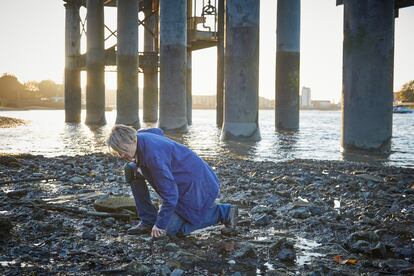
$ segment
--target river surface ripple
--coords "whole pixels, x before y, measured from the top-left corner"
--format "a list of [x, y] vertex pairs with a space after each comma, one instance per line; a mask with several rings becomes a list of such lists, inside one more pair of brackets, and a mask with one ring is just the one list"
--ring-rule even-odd
[[[274, 124], [274, 110], [259, 110], [259, 121], [262, 140], [254, 143], [230, 142], [220, 142], [220, 129], [215, 126], [215, 110], [193, 110], [193, 125], [189, 127], [189, 133], [173, 137], [185, 144], [203, 157], [210, 157], [227, 156], [257, 160], [284, 161], [298, 158], [303, 159], [364, 161], [386, 165], [392, 165], [408, 167], [414, 167], [414, 114], [393, 114], [393, 127], [392, 150], [390, 156], [345, 155], [341, 153], [340, 139], [341, 133], [341, 111], [300, 111], [300, 131], [293, 133], [275, 131]], [[106, 112], [107, 125], [96, 129], [92, 129], [83, 124], [64, 124], [64, 110], [34, 110], [32, 111], [1, 111], [0, 116], [14, 117], [29, 121], [29, 124], [12, 128], [0, 128], [0, 152], [7, 153], [28, 153], [49, 156], [84, 154], [96, 152], [107, 152], [106, 138], [115, 122], [116, 111]], [[155, 126], [150, 124], [143, 124], [142, 127], [150, 127]], [[82, 120], [84, 121], [85, 111], [82, 111]]]

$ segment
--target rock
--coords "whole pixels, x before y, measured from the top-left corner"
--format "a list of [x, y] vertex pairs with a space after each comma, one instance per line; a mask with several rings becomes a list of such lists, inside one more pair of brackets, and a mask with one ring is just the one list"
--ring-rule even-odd
[[410, 244], [399, 248], [394, 249], [395, 252], [400, 256], [404, 258], [413, 258], [414, 256], [414, 245]]
[[114, 218], [110, 217], [109, 218], [105, 218], [102, 222], [104, 226], [108, 227], [112, 227], [116, 224], [116, 220]]
[[6, 193], [7, 197], [14, 199], [18, 199], [27, 195], [29, 191], [28, 189], [15, 189], [17, 190], [10, 191]]
[[89, 231], [86, 231], [82, 233], [82, 239], [94, 241], [96, 241], [97, 238], [95, 233], [93, 233]]
[[383, 182], [383, 179], [377, 176], [372, 175], [368, 174], [358, 174], [357, 176], [365, 180], [376, 182]]
[[228, 262], [229, 266], [230, 264], [231, 266], [236, 264], [236, 261], [234, 260], [229, 260]]
[[75, 177], [72, 177], [68, 180], [72, 183], [77, 184], [81, 184], [85, 181], [84, 180], [83, 178], [78, 176], [73, 176]]
[[351, 243], [356, 241], [359, 240], [363, 240], [367, 241], [372, 242], [378, 241], [380, 238], [377, 232], [373, 231], [359, 231], [352, 233], [347, 239], [347, 241]]
[[368, 242], [364, 240], [358, 240], [351, 245], [350, 250], [351, 252], [356, 253], [362, 253], [367, 254], [371, 253], [371, 244]]
[[310, 212], [311, 212], [312, 216], [321, 216], [323, 213], [323, 211], [321, 207], [313, 205], [312, 205], [308, 207]]
[[236, 236], [238, 235], [238, 231], [236, 229], [228, 228], [230, 227], [225, 227], [220, 230], [222, 235], [227, 236]]
[[223, 250], [226, 252], [233, 252], [235, 249], [235, 242], [233, 241], [224, 241], [222, 244]]
[[174, 243], [167, 243], [164, 247], [165, 250], [171, 252], [175, 252], [181, 248], [176, 244]]
[[32, 177], [37, 178], [42, 178], [45, 176], [41, 173], [34, 173], [33, 172]]
[[40, 221], [36, 222], [34, 222], [32, 223], [32, 227], [38, 231], [45, 232], [51, 232], [55, 230], [57, 225], [53, 223], [44, 222]]
[[270, 258], [276, 258], [283, 262], [294, 262], [296, 255], [295, 249], [293, 243], [290, 242], [286, 239], [285, 238], [278, 240], [276, 243], [269, 247], [268, 252]]
[[234, 257], [236, 260], [239, 259], [257, 259], [257, 254], [253, 247], [251, 246], [245, 246], [238, 250], [234, 253]]
[[[12, 156], [4, 155], [0, 155], [0, 165], [2, 165], [13, 168], [18, 168], [22, 165], [20, 160]], [[0, 128], [1, 126], [1, 119], [3, 118], [5, 118], [0, 116]]]
[[271, 205], [275, 205], [281, 202], [281, 200], [282, 200], [280, 196], [276, 195], [272, 195], [266, 199], [266, 202]]
[[0, 217], [0, 241], [4, 240], [9, 239], [10, 235], [10, 234], [11, 229], [12, 231], [13, 225], [10, 219], [6, 217]]
[[150, 268], [147, 266], [143, 264], [138, 261], [134, 260], [127, 266], [127, 272], [132, 275], [141, 276], [141, 275], [143, 276], [147, 275], [150, 271]]
[[398, 271], [409, 269], [413, 267], [413, 266], [414, 265], [409, 262], [402, 259], [389, 259], [385, 261], [384, 261], [379, 264], [379, 267], [384, 271], [389, 273], [393, 273], [397, 274]]
[[385, 245], [383, 243], [379, 242], [375, 247], [371, 249], [371, 254], [375, 257], [381, 258], [385, 258], [387, 255], [387, 251]]
[[253, 224], [257, 226], [265, 226], [269, 225], [272, 219], [272, 216], [265, 214], [258, 217], [259, 218], [254, 219]]
[[36, 209], [38, 210], [34, 210], [32, 216], [33, 219], [40, 220], [44, 219], [48, 214], [48, 212], [46, 210], [42, 209]]
[[298, 207], [300, 208], [296, 208], [289, 211], [289, 215], [290, 215], [294, 218], [300, 219], [304, 219], [309, 218], [312, 214], [309, 209], [308, 207]]
[[173, 270], [171, 274], [171, 276], [180, 276], [184, 274], [184, 270], [176, 268], [176, 269]]
[[136, 208], [134, 199], [132, 197], [122, 196], [114, 196], [110, 197], [101, 199], [97, 199], [94, 203], [94, 207], [96, 211], [106, 212], [113, 213], [122, 211], [124, 209], [134, 212], [136, 212]]
[[167, 276], [171, 274], [171, 272], [170, 268], [166, 265], [162, 265], [160, 268], [160, 275], [163, 276]]
[[263, 205], [259, 205], [254, 207], [253, 207], [250, 212], [252, 214], [258, 214], [267, 213], [271, 210], [269, 208]]
[[117, 176], [113, 175], [111, 175], [106, 179], [110, 182], [114, 182], [117, 181]]

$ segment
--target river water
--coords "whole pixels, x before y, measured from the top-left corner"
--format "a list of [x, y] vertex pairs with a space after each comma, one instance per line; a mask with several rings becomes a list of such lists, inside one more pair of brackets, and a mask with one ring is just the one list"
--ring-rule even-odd
[[[193, 110], [193, 124], [189, 129], [189, 133], [174, 138], [185, 144], [203, 157], [227, 156], [259, 160], [284, 161], [297, 158], [304, 159], [365, 161], [387, 165], [414, 167], [414, 114], [394, 114], [393, 121], [392, 153], [388, 156], [382, 156], [342, 155], [340, 146], [341, 116], [341, 111], [301, 111], [300, 118], [300, 130], [295, 133], [276, 132], [274, 126], [274, 110], [260, 110], [259, 115], [259, 121], [262, 141], [254, 143], [226, 142], [220, 141], [220, 129], [215, 126], [215, 110]], [[116, 111], [106, 112], [107, 125], [97, 129], [92, 129], [83, 124], [64, 124], [64, 110], [35, 110], [31, 111], [0, 111], [0, 116], [12, 117], [27, 120], [29, 124], [12, 128], [0, 128], [0, 152], [7, 153], [24, 153], [39, 154], [47, 156], [86, 154], [94, 152], [107, 152], [108, 148], [105, 143], [106, 137], [115, 123]], [[142, 127], [150, 127], [154, 125], [143, 124]], [[84, 121], [85, 112], [81, 114]]]

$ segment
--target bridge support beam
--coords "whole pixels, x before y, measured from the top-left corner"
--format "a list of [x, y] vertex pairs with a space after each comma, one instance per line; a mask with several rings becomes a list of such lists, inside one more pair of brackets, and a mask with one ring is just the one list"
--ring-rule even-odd
[[81, 73], [76, 63], [76, 58], [80, 57], [80, 25], [79, 16], [80, 2], [73, 1], [65, 3], [65, 62], [64, 83], [65, 105], [65, 122], [72, 123], [79, 123], [81, 119]]
[[260, 18], [259, 14], [260, 4], [260, 0], [226, 0], [227, 8], [225, 64], [225, 110], [224, 123], [221, 135], [221, 140], [238, 140], [257, 141], [261, 139], [258, 121], [258, 97], [259, 63], [259, 24]]
[[342, 125], [342, 145], [345, 152], [357, 150], [389, 152], [392, 133], [393, 76], [394, 50], [394, 0], [387, 1], [377, 0], [346, 0], [344, 4], [343, 80], [343, 89], [342, 100], [343, 104]]
[[299, 129], [299, 100], [300, 46], [300, 0], [277, 0], [277, 38], [276, 61], [276, 79], [275, 112], [275, 125], [277, 130], [295, 130]]
[[165, 130], [170, 130], [180, 132], [188, 132], [188, 127], [186, 105], [186, 98], [187, 66], [186, 62], [187, 58], [187, 0], [181, 0], [173, 1], [169, 0], [160, 0], [160, 100], [159, 127]]
[[128, 125], [136, 128], [140, 128], [140, 124], [138, 112], [138, 22], [138, 0], [123, 0], [117, 2], [117, 86], [117, 114], [116, 123]]
[[[143, 100], [143, 122], [157, 122], [158, 118], [158, 69], [157, 62], [153, 64], [146, 64], [143, 69], [144, 77]], [[157, 47], [158, 39], [158, 23], [157, 25], [158, 18], [157, 14], [152, 14], [152, 0], [145, 0], [145, 7], [144, 12], [146, 20], [146, 28], [144, 28], [144, 50], [145, 54], [152, 53], [155, 55], [158, 51]]]
[[[192, 125], [192, 50], [191, 41], [189, 41], [188, 26], [187, 27], [187, 79], [186, 87], [187, 93], [186, 101], [187, 115], [187, 121], [188, 125]], [[187, 18], [191, 18], [192, 16], [193, 4], [192, 6], [193, 2], [192, 0], [187, 0]]]
[[87, 76], [86, 99], [86, 124], [91, 125], [102, 125], [106, 124], [105, 113], [105, 81], [104, 66], [105, 62], [104, 41], [104, 5], [103, 0], [87, 0], [86, 4], [87, 8], [87, 43], [86, 64]]

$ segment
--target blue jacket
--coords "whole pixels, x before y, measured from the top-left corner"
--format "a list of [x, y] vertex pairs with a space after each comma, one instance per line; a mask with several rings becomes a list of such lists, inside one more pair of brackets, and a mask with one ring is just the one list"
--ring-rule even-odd
[[171, 215], [175, 212], [190, 223], [195, 224], [199, 223], [204, 212], [212, 206], [219, 193], [219, 182], [217, 176], [209, 165], [188, 148], [166, 137], [161, 129], [155, 128], [142, 130], [137, 131], [137, 155], [138, 165], [141, 169], [145, 177], [163, 200], [155, 225], [161, 229], [165, 229], [169, 222]]

